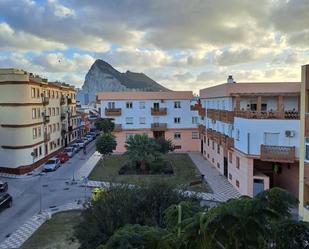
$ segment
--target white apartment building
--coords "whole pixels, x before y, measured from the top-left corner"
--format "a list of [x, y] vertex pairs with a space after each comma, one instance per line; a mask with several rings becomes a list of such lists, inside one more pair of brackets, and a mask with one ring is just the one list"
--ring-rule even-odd
[[115, 125], [115, 133], [117, 140], [117, 145], [116, 152], [124, 152], [126, 139], [135, 134], [146, 134], [150, 137], [164, 137], [172, 140], [175, 146], [175, 151], [199, 151], [200, 144], [198, 128], [199, 118], [199, 110], [193, 106], [193, 93], [190, 91], [171, 91], [169, 92], [105, 92], [99, 93], [97, 97], [101, 104], [101, 118], [113, 118]]
[[202, 135], [203, 141], [201, 150], [205, 158], [216, 167], [219, 172], [226, 177], [241, 194], [252, 196], [275, 185], [287, 189], [298, 197], [298, 179], [299, 169], [298, 165], [300, 132], [299, 108], [300, 104], [300, 83], [235, 83], [230, 76], [228, 83], [200, 90], [201, 103], [206, 112], [206, 116], [203, 123]]

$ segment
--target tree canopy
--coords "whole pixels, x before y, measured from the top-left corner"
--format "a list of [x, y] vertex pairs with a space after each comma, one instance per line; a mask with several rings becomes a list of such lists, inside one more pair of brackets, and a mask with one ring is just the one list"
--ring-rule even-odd
[[114, 135], [110, 133], [102, 133], [96, 140], [96, 147], [97, 151], [105, 157], [106, 156], [112, 154], [113, 150], [115, 150], [117, 145], [116, 139]]
[[97, 129], [104, 132], [104, 133], [108, 133], [113, 131], [114, 130], [114, 126], [115, 126], [111, 119], [110, 119], [104, 118], [106, 119], [99, 119], [95, 121], [95, 125]]

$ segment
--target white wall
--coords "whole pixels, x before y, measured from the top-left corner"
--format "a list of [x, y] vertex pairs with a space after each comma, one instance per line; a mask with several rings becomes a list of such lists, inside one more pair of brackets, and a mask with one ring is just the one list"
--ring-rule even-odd
[[[132, 100], [133, 105], [133, 109], [126, 109], [126, 103], [131, 101], [101, 101], [101, 116], [105, 119], [105, 110], [108, 106], [108, 102], [115, 102], [115, 108], [121, 108], [122, 112], [121, 116], [117, 116], [113, 117], [116, 124], [122, 124], [122, 129], [147, 129], [151, 127], [151, 123], [157, 122], [162, 123], [167, 123], [167, 128], [196, 128], [199, 124], [192, 124], [192, 117], [197, 117], [199, 118], [198, 111], [190, 111], [191, 101], [189, 100], [176, 100], [181, 102], [181, 108], [174, 108], [174, 100], [164, 100], [163, 104], [160, 100]], [[161, 109], [162, 108], [167, 107], [167, 115], [157, 116], [151, 115], [151, 108], [153, 107], [153, 103], [159, 103]], [[133, 125], [126, 124], [126, 117], [133, 117]], [[139, 117], [145, 117], [145, 124], [139, 124]], [[174, 117], [180, 117], [180, 124], [174, 124]], [[140, 109], [140, 102], [145, 102], [145, 109]], [[110, 118], [112, 116], [107, 116]]]
[[[300, 129], [300, 120], [269, 120], [247, 119], [235, 117], [234, 121], [234, 125], [235, 133], [239, 130], [239, 140], [237, 140], [235, 134], [235, 148], [240, 151], [246, 154], [256, 155], [260, 155], [260, 146], [265, 143], [264, 139], [264, 132], [275, 133], [279, 133], [279, 146], [296, 146], [296, 152], [297, 158], [299, 151]], [[285, 136], [285, 130], [291, 130], [295, 132], [295, 136], [291, 138]], [[249, 141], [248, 143], [248, 133], [249, 135]]]

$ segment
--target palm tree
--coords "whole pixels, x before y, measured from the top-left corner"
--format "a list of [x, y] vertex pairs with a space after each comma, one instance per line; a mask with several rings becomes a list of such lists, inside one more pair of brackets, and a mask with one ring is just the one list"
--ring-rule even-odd
[[155, 160], [160, 154], [158, 151], [159, 150], [158, 145], [155, 141], [154, 139], [148, 137], [147, 135], [143, 134], [136, 134], [135, 136], [129, 137], [127, 141], [126, 142], [125, 146], [127, 150], [125, 153], [130, 159], [133, 162], [137, 163], [137, 164], [143, 172], [144, 171], [146, 170], [146, 164], [151, 162]]

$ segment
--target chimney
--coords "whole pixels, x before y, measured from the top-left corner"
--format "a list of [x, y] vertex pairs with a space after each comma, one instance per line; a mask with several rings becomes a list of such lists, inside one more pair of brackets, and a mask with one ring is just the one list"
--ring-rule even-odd
[[227, 83], [236, 83], [234, 80], [232, 75], [229, 75], [227, 79]]

